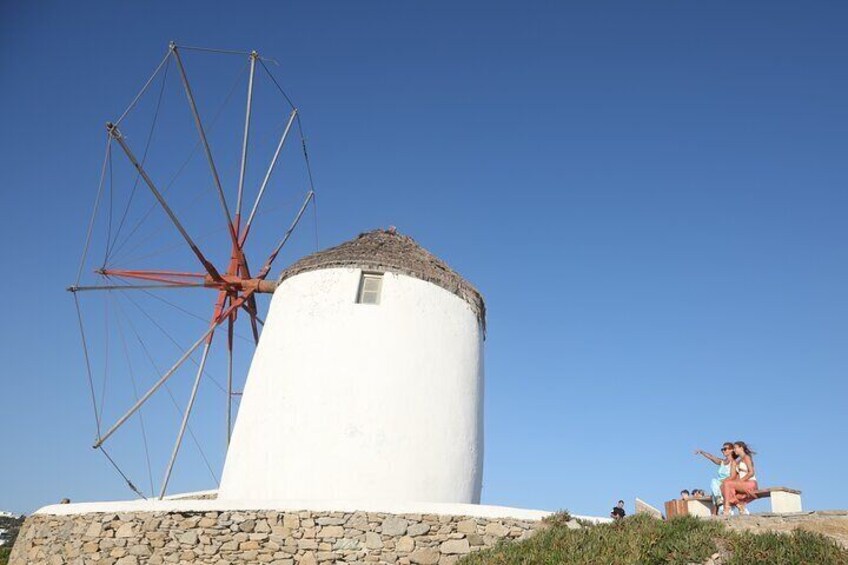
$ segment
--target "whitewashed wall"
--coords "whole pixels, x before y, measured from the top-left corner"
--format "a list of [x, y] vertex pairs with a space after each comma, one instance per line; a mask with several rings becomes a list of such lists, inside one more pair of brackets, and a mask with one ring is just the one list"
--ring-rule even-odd
[[269, 314], [249, 373], [219, 489], [219, 500], [315, 499], [322, 500], [479, 503], [482, 475], [483, 445], [483, 342], [480, 324], [468, 303], [436, 285], [407, 276], [385, 273], [380, 305], [355, 304], [361, 270], [347, 267], [306, 272], [283, 281], [272, 298]]

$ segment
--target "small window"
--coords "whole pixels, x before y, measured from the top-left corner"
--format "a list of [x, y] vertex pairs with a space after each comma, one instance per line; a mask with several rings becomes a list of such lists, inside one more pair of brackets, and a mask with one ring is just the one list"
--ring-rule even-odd
[[378, 273], [362, 273], [360, 283], [357, 299], [357, 303], [366, 304], [380, 304], [380, 297], [382, 281], [382, 274]]

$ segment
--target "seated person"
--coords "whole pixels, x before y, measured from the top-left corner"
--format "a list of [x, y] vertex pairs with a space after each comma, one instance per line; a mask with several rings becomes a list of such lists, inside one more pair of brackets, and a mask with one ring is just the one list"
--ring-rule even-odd
[[680, 497], [682, 500], [686, 500], [690, 498], [691, 498], [691, 493], [687, 490], [685, 489], [680, 492]]

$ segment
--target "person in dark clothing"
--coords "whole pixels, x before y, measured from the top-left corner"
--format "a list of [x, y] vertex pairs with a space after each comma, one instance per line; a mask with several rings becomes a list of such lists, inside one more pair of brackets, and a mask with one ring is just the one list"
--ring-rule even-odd
[[625, 517], [626, 513], [624, 509], [624, 500], [619, 500], [617, 505], [611, 510], [610, 516], [614, 519], [621, 519]]

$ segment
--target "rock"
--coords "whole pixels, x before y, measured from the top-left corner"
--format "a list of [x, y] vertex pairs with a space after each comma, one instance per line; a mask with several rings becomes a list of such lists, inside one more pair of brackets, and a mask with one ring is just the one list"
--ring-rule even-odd
[[334, 525], [332, 526], [325, 526], [320, 529], [317, 534], [317, 538], [340, 538], [344, 537], [344, 529], [342, 526]]
[[397, 541], [395, 548], [397, 552], [407, 553], [413, 551], [415, 547], [415, 542], [412, 538], [408, 536], [404, 536]]
[[333, 551], [348, 551], [350, 550], [359, 551], [361, 547], [361, 542], [355, 539], [342, 538], [337, 540], [333, 546]]
[[316, 540], [312, 539], [301, 539], [297, 541], [298, 548], [302, 550], [314, 550], [318, 549], [318, 545]]
[[85, 532], [84, 536], [87, 537], [96, 538], [100, 537], [102, 531], [102, 527], [101, 523], [97, 522], [92, 522]]
[[128, 523], [124, 523], [116, 530], [115, 537], [118, 538], [129, 538], [135, 535], [132, 522]]
[[470, 546], [467, 539], [462, 539], [460, 540], [447, 540], [440, 545], [440, 551], [444, 554], [464, 554], [470, 552]]
[[407, 535], [414, 537], [422, 535], [428, 533], [430, 529], [430, 525], [423, 523], [410, 524], [407, 530]]
[[502, 538], [506, 537], [509, 533], [509, 529], [502, 524], [495, 522], [493, 522], [486, 525], [485, 529], [485, 533], [498, 538]]
[[440, 557], [439, 552], [433, 548], [422, 548], [415, 551], [409, 555], [410, 562], [419, 565], [434, 565], [438, 564]]
[[239, 526], [239, 530], [243, 532], [249, 533], [254, 530], [256, 524], [255, 520], [251, 519], [247, 519], [242, 522]]
[[380, 535], [374, 532], [365, 532], [365, 544], [367, 549], [375, 550], [382, 549], [384, 545], [381, 539]]
[[460, 533], [477, 533], [477, 525], [476, 520], [472, 519], [467, 519], [457, 523], [456, 531]]
[[484, 539], [482, 535], [476, 534], [467, 534], [466, 538], [471, 546], [484, 546]]
[[197, 544], [198, 540], [198, 535], [196, 531], [192, 530], [182, 534], [178, 536], [177, 540], [182, 544], [193, 546]]
[[254, 531], [258, 533], [266, 533], [271, 532], [271, 528], [266, 520], [259, 520], [256, 524]]
[[323, 526], [333, 525], [336, 526], [340, 525], [344, 525], [346, 521], [344, 518], [326, 517], [322, 517], [315, 520], [316, 524]]
[[385, 518], [382, 524], [382, 534], [386, 536], [401, 536], [407, 531], [408, 523], [406, 519], [391, 516], [386, 518]]
[[151, 555], [152, 552], [149, 546], [140, 544], [131, 546], [130, 545], [129, 552], [130, 555], [138, 556], [142, 556], [146, 557]]

